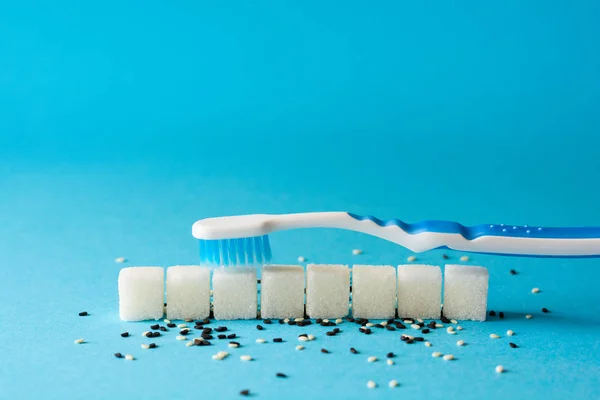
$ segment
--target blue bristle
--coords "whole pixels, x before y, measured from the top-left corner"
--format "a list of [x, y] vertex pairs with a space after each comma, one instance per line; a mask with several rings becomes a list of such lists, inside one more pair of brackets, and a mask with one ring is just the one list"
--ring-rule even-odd
[[271, 252], [268, 235], [254, 237], [235, 239], [213, 240], [199, 240], [200, 263], [205, 264], [230, 266], [257, 265], [261, 265], [271, 260]]

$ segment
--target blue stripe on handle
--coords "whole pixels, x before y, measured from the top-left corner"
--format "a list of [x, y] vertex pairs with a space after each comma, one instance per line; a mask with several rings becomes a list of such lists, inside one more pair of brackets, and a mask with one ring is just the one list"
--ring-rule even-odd
[[394, 225], [399, 227], [406, 232], [410, 234], [416, 234], [428, 232], [455, 234], [459, 234], [468, 240], [472, 240], [482, 236], [493, 236], [527, 238], [554, 239], [581, 239], [600, 238], [600, 227], [579, 227], [557, 228], [537, 227], [525, 225], [521, 226], [499, 224], [479, 225], [468, 227], [455, 222], [447, 221], [423, 221], [415, 223], [407, 223], [397, 219], [381, 220], [372, 216], [363, 216], [351, 213], [347, 214], [355, 220], [362, 221], [369, 220], [383, 227]]

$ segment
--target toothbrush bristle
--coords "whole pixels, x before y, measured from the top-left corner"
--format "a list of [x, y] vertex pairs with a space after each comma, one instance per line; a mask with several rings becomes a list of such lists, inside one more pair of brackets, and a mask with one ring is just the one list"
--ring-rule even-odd
[[223, 266], [261, 265], [267, 263], [271, 260], [271, 250], [268, 235], [236, 239], [210, 240], [199, 240], [200, 260], [201, 264], [207, 264]]

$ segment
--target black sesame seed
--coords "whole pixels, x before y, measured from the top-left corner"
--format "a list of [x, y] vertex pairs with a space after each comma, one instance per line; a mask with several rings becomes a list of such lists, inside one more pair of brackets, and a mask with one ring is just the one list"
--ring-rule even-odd
[[240, 343], [235, 341], [230, 341], [229, 343], [232, 345], [237, 346], [239, 347], [240, 345]]
[[148, 338], [149, 338], [153, 337], [153, 333], [151, 332], [147, 332], [144, 336]]
[[155, 332], [153, 332], [151, 337], [157, 337], [161, 336], [161, 333], [157, 331]]
[[355, 348], [351, 347], [350, 350], [351, 353], [353, 354], [357, 354], [358, 352]]
[[297, 324], [298, 323], [294, 320], [289, 320], [288, 323], [288, 325], [292, 326]]
[[167, 331], [167, 328], [163, 326], [160, 326], [159, 330], [165, 332]]
[[154, 343], [150, 343], [149, 346], [149, 348], [155, 348], [158, 346]]
[[347, 317], [345, 318], [347, 322], [353, 322], [355, 321], [354, 318], [350, 317]]
[[496, 316], [496, 312], [492, 310], [488, 312], [488, 315], [494, 317], [492, 316]]
[[427, 324], [428, 328], [432, 329], [436, 329], [436, 325], [435, 321], [432, 321]]
[[424, 340], [424, 338], [422, 337], [414, 337], [413, 339], [414, 341], [423, 342]]
[[273, 342], [278, 343], [284, 342], [283, 341], [283, 339], [281, 338], [275, 338], [274, 337]]
[[330, 331], [326, 332], [326, 335], [329, 336], [335, 336], [336, 334], [336, 333], [332, 331]]
[[396, 355], [392, 352], [387, 353], [387, 358], [392, 358]]
[[397, 322], [393, 325], [395, 325], [396, 329], [406, 329], [406, 326], [403, 324], [399, 322]]
[[273, 322], [269, 319], [264, 319], [263, 322], [265, 324], [270, 324]]
[[257, 325], [256, 328], [258, 330], [262, 330], [265, 328], [263, 326], [259, 325]]
[[441, 322], [443, 323], [450, 324], [451, 322], [452, 321], [444, 316], [441, 317]]
[[403, 335], [400, 337], [401, 341], [407, 341], [408, 339], [408, 337]]
[[323, 320], [322, 318], [318, 318], [314, 321], [318, 324], [320, 324], [324, 321]]
[[298, 337], [307, 337], [309, 336], [305, 333], [301, 333], [303, 334], [299, 334]]
[[245, 390], [241, 390], [240, 393], [239, 391], [240, 395], [244, 396], [248, 396], [250, 393], [251, 392], [247, 389], [243, 389]]
[[320, 350], [322, 352], [320, 353], [329, 354], [329, 351], [323, 348]]
[[259, 279], [257, 279], [257, 284], [261, 284], [261, 280]]
[[426, 328], [420, 331], [422, 332], [420, 333], [424, 334], [428, 334], [430, 331], [430, 329]]
[[335, 333], [339, 333], [340, 331], [340, 329], [338, 328], [334, 328], [332, 331]]
[[217, 335], [217, 338], [220, 339], [226, 339], [227, 337], [228, 336], [224, 334], [221, 334]]
[[413, 339], [408, 338], [406, 341], [407, 344], [412, 344], [413, 343]]
[[517, 348], [518, 346], [514, 343], [510, 342], [509, 345], [511, 348]]
[[193, 319], [184, 319], [184, 322], [188, 323], [193, 322]]
[[201, 335], [202, 339], [207, 340], [212, 340], [213, 338], [213, 336], [209, 334], [203, 334]]
[[394, 331], [396, 330], [393, 326], [389, 325], [387, 325], [385, 326], [386, 330], [390, 331]]
[[185, 335], [189, 334], [189, 330], [185, 329], [182, 330], [178, 333], [181, 335]]
[[158, 330], [160, 326], [158, 325], [160, 324], [153, 324], [155, 325], [151, 325], [150, 328], [153, 330]]
[[87, 316], [88, 314], [88, 312], [86, 311], [82, 311], [84, 312], [79, 312], [79, 314], [77, 315], [82, 316]]
[[227, 339], [232, 339], [236, 338], [236, 334], [234, 333], [227, 335]]
[[167, 327], [171, 328], [175, 328], [176, 326], [176, 324], [174, 323], [170, 323], [166, 325], [168, 326]]
[[449, 259], [448, 255], [444, 254], [442, 254], [442, 258], [445, 259]]
[[298, 326], [302, 327], [308, 324], [306, 324], [306, 321], [305, 321], [300, 321], [296, 323], [296, 326]]
[[121, 337], [125, 337], [124, 338], [129, 336], [129, 333], [127, 332], [123, 332], [125, 333], [121, 333]]
[[374, 324], [373, 327], [383, 329], [384, 327], [383, 325], [379, 324]]
[[227, 327], [223, 326], [220, 326], [214, 329], [217, 332], [223, 332], [227, 331]]
[[276, 376], [280, 378], [287, 378], [287, 375], [283, 373], [279, 372], [275, 374], [277, 375]]
[[364, 333], [368, 335], [370, 335], [372, 333], [371, 329], [367, 328], [368, 329], [365, 329]]
[[328, 327], [329, 325], [329, 324], [325, 322], [321, 322], [319, 325], [323, 327]]
[[207, 334], [212, 333], [212, 328], [203, 328], [203, 332], [201, 333]]
[[124, 356], [120, 353], [114, 353], [114, 356], [117, 358], [121, 358]]
[[200, 346], [207, 346], [211, 344], [209, 341], [201, 339], [194, 339], [194, 344]]
[[[204, 319], [202, 322], [206, 325], [211, 323], [209, 322], [211, 322], [209, 318]], [[210, 313], [212, 314], [212, 310]]]
[[546, 308], [543, 308], [540, 310], [544, 313], [548, 313], [550, 311]]
[[512, 269], [510, 271], [511, 276], [512, 275], [517, 275], [518, 273], [516, 270]]

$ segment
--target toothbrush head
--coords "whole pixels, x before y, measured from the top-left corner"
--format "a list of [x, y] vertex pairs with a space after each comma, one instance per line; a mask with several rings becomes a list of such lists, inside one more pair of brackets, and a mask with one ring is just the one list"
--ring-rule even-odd
[[267, 263], [271, 260], [271, 250], [268, 235], [250, 237], [235, 239], [209, 240], [199, 239], [200, 251], [200, 262], [203, 264], [209, 264], [217, 266], [229, 266], [260, 265]]

